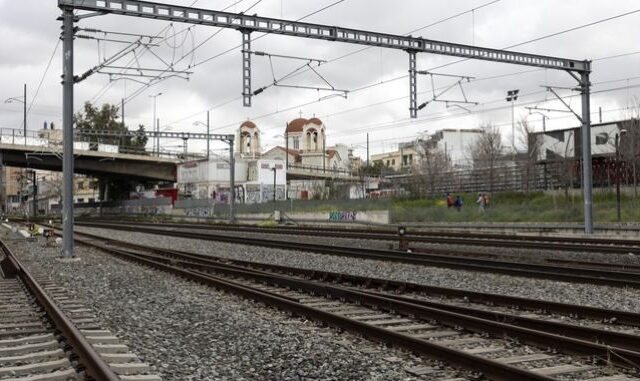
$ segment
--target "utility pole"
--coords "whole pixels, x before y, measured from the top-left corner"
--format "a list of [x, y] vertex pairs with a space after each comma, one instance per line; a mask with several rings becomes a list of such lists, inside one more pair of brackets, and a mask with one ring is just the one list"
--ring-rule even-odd
[[[157, 97], [161, 96], [164, 93], [160, 92], [154, 95], [149, 95], [150, 98], [153, 98], [154, 102], [153, 113], [153, 121], [152, 126], [157, 123], [156, 130], [159, 134], [159, 121], [157, 118]], [[154, 151], [159, 152], [159, 140], [158, 136], [156, 136], [155, 143], [158, 144], [157, 146], [154, 144]]]
[[34, 218], [37, 217], [37, 203], [38, 189], [36, 172], [37, 171], [33, 170], [32, 175], [33, 175], [32, 179], [33, 187], [33, 209], [32, 213]]
[[156, 156], [160, 157], [160, 147], [159, 143], [160, 137], [159, 138], [160, 126], [160, 121], [159, 117], [156, 121]]
[[229, 141], [230, 159], [229, 157], [230, 169], [230, 221], [231, 223], [235, 222], [235, 170], [234, 147], [234, 140], [232, 135]]
[[516, 154], [515, 137], [515, 101], [517, 101], [519, 92], [519, 89], [515, 89], [513, 90], [509, 90], [507, 93], [506, 101], [511, 102], [512, 116], [512, 127], [511, 138], [512, 148]]
[[62, 17], [63, 23], [63, 139], [63, 249], [62, 253], [64, 257], [74, 257], [74, 244], [73, 229], [74, 225], [73, 204], [73, 179], [74, 175], [73, 128], [74, 72], [74, 19], [73, 8], [64, 8]]
[[369, 167], [369, 133], [367, 133], [366, 136], [366, 167]]
[[289, 139], [288, 130], [289, 124], [290, 123], [286, 122], [285, 135], [284, 134], [285, 140], [285, 193], [285, 200], [289, 200], [288, 193], [288, 179], [289, 157]]
[[325, 139], [326, 141], [326, 136], [324, 133], [322, 137], [323, 143], [322, 141], [323, 149], [323, 173], [326, 173], [326, 144]]
[[23, 101], [24, 99], [23, 106], [23, 121], [24, 135], [25, 145], [27, 145], [27, 86], [25, 82], [24, 87], [24, 94]]
[[593, 200], [592, 193], [593, 189], [592, 172], [591, 137], [590, 102], [590, 76], [588, 70], [581, 73], [580, 83], [582, 107], [582, 115], [581, 120], [582, 124], [581, 131], [583, 171], [583, 187], [585, 234], [593, 234], [593, 221], [592, 206]]
[[207, 134], [206, 147], [207, 151], [206, 156], [208, 162], [210, 158], [210, 136], [209, 138], [210, 130], [210, 112], [211, 111], [207, 110], [206, 123], [207, 130]]
[[272, 167], [273, 173], [273, 199], [274, 205], [276, 202], [276, 168], [275, 163], [273, 169]]
[[121, 111], [122, 123], [124, 127], [125, 125], [125, 100], [123, 97], [121, 100]]
[[620, 138], [627, 132], [623, 128], [620, 132], [615, 134], [615, 144], [616, 166], [616, 200], [617, 218], [617, 222], [620, 223], [621, 221], [621, 204], [620, 183], [620, 178], [621, 174], [620, 167], [620, 152], [619, 148]]

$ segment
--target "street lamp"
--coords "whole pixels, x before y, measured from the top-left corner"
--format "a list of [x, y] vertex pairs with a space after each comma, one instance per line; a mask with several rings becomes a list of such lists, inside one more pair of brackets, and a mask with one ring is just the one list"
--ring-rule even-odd
[[620, 157], [619, 142], [621, 137], [626, 134], [627, 130], [622, 128], [619, 133], [616, 131], [615, 138], [615, 144], [616, 166], [616, 197], [617, 219], [618, 223], [622, 222], [621, 221], [621, 210], [620, 179]]
[[19, 102], [23, 104], [23, 130], [25, 142], [25, 146], [27, 143], [27, 90], [27, 86], [28, 85], [24, 84], [24, 91], [22, 99], [19, 98], [21, 97], [12, 97], [5, 99], [4, 103], [8, 103]]
[[515, 153], [516, 150], [515, 143], [515, 111], [514, 113], [515, 102], [518, 99], [519, 89], [515, 89], [513, 90], [509, 90], [507, 93], [506, 101], [511, 103], [512, 107], [512, 147]]
[[542, 116], [542, 130], [544, 134], [546, 131], [546, 120], [549, 119], [549, 116], [541, 112], [532, 112], [530, 109], [529, 111], [529, 115], [536, 114], [538, 114]]
[[164, 94], [160, 92], [154, 95], [149, 95], [150, 98], [153, 98], [154, 102], [153, 115], [153, 121], [152, 126], [154, 126], [154, 130], [158, 133], [156, 136], [154, 147], [154, 152], [155, 150], [157, 154], [159, 157], [159, 122], [156, 118], [157, 108], [157, 97], [158, 97]]

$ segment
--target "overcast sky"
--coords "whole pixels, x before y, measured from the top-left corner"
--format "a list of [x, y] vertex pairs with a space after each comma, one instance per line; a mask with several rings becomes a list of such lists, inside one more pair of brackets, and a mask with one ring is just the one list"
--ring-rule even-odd
[[[394, 148], [398, 142], [411, 140], [442, 128], [474, 128], [491, 123], [502, 129], [505, 141], [510, 138], [511, 110], [504, 99], [507, 90], [520, 88], [521, 96], [515, 110], [516, 118], [527, 117], [526, 106], [562, 108], [540, 85], [571, 87], [577, 84], [567, 73], [533, 69], [528, 67], [476, 61], [466, 61], [438, 68], [459, 59], [420, 53], [418, 60], [418, 69], [477, 78], [463, 85], [468, 100], [479, 104], [448, 108], [442, 103], [434, 103], [421, 110], [417, 120], [410, 120], [408, 108], [408, 56], [406, 52], [372, 48], [322, 65], [317, 70], [334, 88], [349, 90], [347, 98], [337, 96], [318, 100], [334, 93], [272, 86], [253, 99], [253, 108], [241, 107], [241, 56], [238, 48], [214, 58], [242, 42], [240, 32], [112, 15], [83, 19], [79, 27], [157, 36], [160, 46], [137, 50], [139, 66], [164, 70], [171, 63], [176, 70], [189, 71], [188, 80], [174, 77], [146, 88], [137, 82], [145, 79], [110, 81], [107, 75], [96, 74], [76, 86], [74, 110], [80, 110], [85, 101], [119, 104], [122, 98], [127, 98], [126, 117], [128, 126], [151, 125], [153, 117], [153, 100], [149, 95], [163, 93], [158, 99], [158, 114], [163, 130], [204, 132], [204, 128], [192, 123], [205, 120], [206, 109], [210, 109], [212, 130], [218, 133], [232, 133], [243, 120], [251, 119], [261, 128], [265, 145], [283, 144], [281, 138], [286, 122], [300, 116], [321, 118], [328, 128], [328, 144], [343, 143], [356, 147], [356, 153], [363, 155], [367, 131], [370, 135], [372, 154]], [[409, 0], [391, 1], [345, 0], [304, 20], [310, 22], [399, 34], [404, 34], [459, 14], [463, 15], [413, 33], [427, 38], [495, 48], [502, 48], [640, 8], [638, 1], [622, 0], [605, 2], [592, 0], [538, 1], [500, 0], [488, 5], [492, 0]], [[597, 123], [599, 106], [605, 121], [624, 118], [640, 87], [639, 55], [636, 36], [640, 34], [640, 12], [519, 47], [513, 50], [539, 54], [593, 60], [592, 120]], [[56, 0], [0, 0], [0, 99], [21, 96], [24, 82], [28, 88], [28, 104], [32, 101], [58, 40], [60, 31], [59, 12]], [[336, 2], [332, 0], [198, 0], [194, 7], [240, 12], [287, 19], [298, 19]], [[254, 40], [253, 50], [276, 54], [330, 60], [361, 49], [362, 46], [271, 35]], [[53, 121], [61, 127], [61, 47], [59, 45], [29, 113], [28, 129], [40, 129], [44, 121]], [[127, 45], [76, 39], [75, 74], [80, 74]], [[0, 128], [23, 128], [21, 103], [0, 103]], [[273, 82], [271, 65], [267, 57], [255, 56], [253, 60], [253, 84], [256, 89]], [[281, 83], [313, 87], [326, 86], [316, 74], [307, 72]], [[305, 62], [296, 60], [272, 58], [275, 77], [284, 75]], [[549, 129], [578, 125], [571, 114], [553, 112], [547, 124]], [[430, 77], [420, 76], [418, 86], [420, 102], [432, 99]], [[440, 89], [456, 82], [455, 78], [434, 76], [435, 87]], [[463, 100], [459, 87], [441, 96], [443, 100]], [[138, 65], [133, 55], [127, 55], [113, 66]], [[541, 115], [528, 116], [536, 129], [541, 129]], [[126, 36], [98, 34], [111, 39], [134, 39]], [[579, 111], [579, 96], [567, 99]], [[170, 3], [189, 5], [195, 0], [181, 0]], [[191, 54], [193, 47], [213, 36], [217, 34]], [[571, 90], [559, 90], [562, 95], [571, 95]]]

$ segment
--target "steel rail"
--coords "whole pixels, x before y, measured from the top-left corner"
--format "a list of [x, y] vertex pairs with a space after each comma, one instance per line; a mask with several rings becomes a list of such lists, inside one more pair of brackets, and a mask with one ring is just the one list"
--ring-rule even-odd
[[456, 269], [549, 279], [571, 282], [608, 285], [618, 287], [640, 287], [640, 273], [602, 270], [583, 268], [576, 268], [565, 266], [551, 266], [465, 257], [449, 256], [421, 253], [408, 253], [394, 250], [366, 249], [351, 247], [316, 244], [221, 235], [188, 231], [157, 228], [147, 228], [123, 224], [111, 224], [107, 226], [97, 223], [80, 222], [76, 225], [106, 228], [143, 233], [159, 234], [177, 237], [215, 241], [292, 250], [307, 251], [332, 255], [342, 256], [365, 259], [371, 259]]
[[551, 378], [446, 347], [431, 342], [388, 330], [302, 304], [293, 300], [212, 275], [188, 270], [154, 261], [131, 254], [121, 252], [102, 247], [100, 249], [118, 257], [129, 260], [225, 291], [233, 293], [295, 314], [339, 328], [364, 335], [370, 339], [374, 339], [402, 347], [431, 358], [448, 363], [456, 367], [472, 371], [479, 371], [491, 380], [500, 381], [511, 381], [515, 380], [530, 381], [551, 381]]
[[[580, 326], [561, 322], [543, 320], [516, 315], [467, 307], [434, 302], [416, 298], [370, 291], [364, 291], [370, 294], [382, 297], [429, 307], [498, 322], [506, 322], [513, 325], [591, 342], [609, 345], [640, 352], [640, 336], [626, 333]], [[118, 252], [141, 257], [171, 265], [178, 265], [192, 270], [220, 272], [229, 269], [232, 275], [236, 271], [248, 271], [269, 276], [277, 273], [258, 270], [247, 267], [201, 259], [195, 261], [188, 255], [177, 256], [173, 254], [165, 255], [147, 254], [122, 250], [117, 250]], [[351, 287], [346, 289], [362, 291]]]
[[[447, 231], [435, 231], [407, 231], [405, 238], [411, 242], [437, 243], [494, 246], [495, 245], [502, 246], [541, 249], [594, 252], [626, 254], [633, 252], [640, 252], [640, 240], [628, 239], [612, 239], [588, 237], [544, 236], [505, 234]], [[213, 230], [239, 231], [272, 234], [290, 234], [310, 236], [329, 236], [345, 238], [398, 241], [397, 231], [385, 229], [338, 229], [327, 227], [286, 227], [268, 228], [246, 225], [198, 224], [176, 223], [154, 223], [136, 222], [141, 225]], [[113, 223], [108, 220], [99, 220], [103, 223]]]
[[[410, 292], [440, 297], [465, 299], [472, 303], [478, 303], [509, 307], [535, 311], [540, 310], [548, 312], [606, 321], [614, 321], [618, 324], [636, 326], [640, 326], [640, 313], [607, 309], [594, 307], [495, 294], [475, 292], [457, 289], [430, 286], [414, 283], [331, 272], [316, 270], [311, 270], [279, 265], [254, 262], [220, 257], [137, 244], [88, 233], [75, 232], [77, 235], [87, 237], [98, 242], [105, 243], [136, 250], [142, 250], [166, 256], [180, 257], [207, 264], [213, 261], [220, 261], [230, 264], [273, 272], [277, 272], [330, 282], [347, 283], [358, 286], [404, 292]], [[105, 245], [83, 240], [84, 244], [100, 248]]]
[[46, 312], [48, 317], [52, 320], [56, 327], [62, 334], [72, 348], [74, 353], [79, 357], [81, 364], [85, 367], [87, 374], [97, 380], [104, 381], [117, 381], [121, 379], [100, 356], [73, 323], [57, 305], [54, 300], [50, 297], [29, 271], [13, 253], [8, 247], [4, 241], [0, 240], [0, 248], [5, 256], [2, 267], [3, 273], [5, 277], [9, 276], [13, 277], [18, 275]]
[[[317, 295], [325, 295], [331, 298], [346, 301], [428, 321], [436, 320], [442, 325], [453, 327], [461, 327], [471, 332], [486, 333], [496, 337], [515, 337], [523, 342], [539, 346], [556, 348], [566, 353], [593, 356], [623, 366], [640, 362], [640, 352], [585, 341], [490, 320], [449, 311], [347, 288], [294, 278], [282, 275], [259, 272], [243, 269], [234, 269], [223, 266], [213, 266], [216, 273], [292, 289], [305, 291]], [[321, 321], [334, 325], [339, 320], [338, 327], [351, 330], [389, 342], [400, 345], [413, 351], [434, 357], [434, 351], [457, 351], [426, 341], [431, 347], [427, 349], [421, 349], [423, 340], [397, 333], [389, 334], [387, 330], [299, 304], [297, 309], [312, 309], [330, 319]], [[123, 252], [119, 250], [102, 247], [101, 249], [119, 257], [131, 260], [183, 276], [195, 281], [200, 281], [204, 278], [215, 277], [211, 274], [182, 268], [173, 264], [167, 264], [147, 258], [143, 255]], [[470, 370], [480, 371], [491, 379], [503, 379], [491, 377], [495, 370], [477, 367]], [[507, 366], [524, 374], [511, 379], [527, 380], [526, 375], [531, 373], [520, 369]], [[247, 285], [222, 278], [223, 282], [245, 288], [246, 293]], [[267, 299], [273, 299], [274, 295], [261, 295], [258, 300], [263, 302]], [[456, 360], [449, 358], [436, 358], [459, 365]], [[286, 299], [286, 304], [290, 305], [295, 302]], [[488, 361], [492, 368], [491, 360], [479, 358], [483, 361]], [[354, 329], [354, 324], [361, 325], [359, 329]], [[610, 356], [613, 352], [619, 356]], [[499, 377], [507, 375], [502, 373]]]

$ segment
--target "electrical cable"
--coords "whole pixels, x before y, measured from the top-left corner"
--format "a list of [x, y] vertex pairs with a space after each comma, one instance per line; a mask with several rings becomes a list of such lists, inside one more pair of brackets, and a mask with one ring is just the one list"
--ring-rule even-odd
[[[33, 97], [29, 105], [27, 110], [27, 114], [30, 112], [37, 98], [42, 85], [47, 74], [50, 68], [53, 58], [54, 58], [60, 44], [61, 39], [60, 41], [59, 37], [49, 60], [46, 66]], [[27, 102], [26, 98], [24, 101]]]

